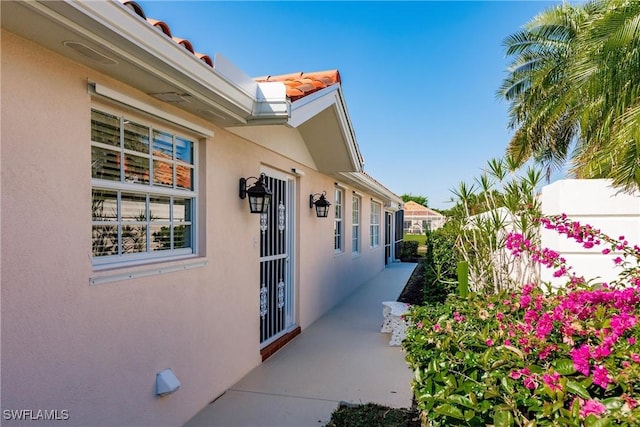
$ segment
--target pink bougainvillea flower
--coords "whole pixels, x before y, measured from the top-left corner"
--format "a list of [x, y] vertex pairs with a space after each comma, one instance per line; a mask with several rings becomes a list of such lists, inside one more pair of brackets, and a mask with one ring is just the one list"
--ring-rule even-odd
[[584, 418], [590, 415], [594, 415], [598, 417], [606, 412], [606, 408], [605, 405], [598, 401], [592, 399], [584, 401], [580, 399], [581, 403], [582, 403], [580, 411], [580, 416]]
[[558, 391], [562, 390], [562, 385], [560, 384], [560, 380], [561, 376], [559, 373], [555, 372], [551, 374], [544, 374], [542, 378], [544, 383], [553, 391]]
[[623, 394], [621, 397], [626, 403], [629, 407], [630, 409], [634, 409], [637, 405], [637, 400], [630, 396], [626, 394]]
[[606, 389], [608, 385], [612, 382], [608, 372], [606, 368], [602, 366], [595, 366], [593, 372], [593, 383], [602, 387]]
[[465, 322], [463, 321], [467, 318], [465, 316], [460, 314], [461, 313], [457, 312], [458, 311], [454, 312], [454, 320], [457, 322]]
[[490, 347], [494, 345], [494, 341], [491, 339], [487, 339], [486, 342], [485, 342], [488, 347]]
[[530, 305], [531, 301], [531, 297], [528, 295], [523, 294], [523, 295], [520, 299], [520, 307], [522, 308], [526, 308]]
[[623, 260], [621, 257], [617, 257], [613, 260], [616, 265], [617, 265], [621, 264]]
[[433, 327], [434, 331], [439, 332], [441, 331], [441, 326], [439, 324], [435, 324]]
[[584, 343], [581, 347], [572, 349], [570, 352], [570, 355], [572, 359], [574, 364], [574, 368], [579, 372], [586, 376], [588, 376], [590, 372], [590, 368], [589, 359], [591, 355], [590, 347]]
[[528, 376], [524, 378], [523, 383], [526, 388], [530, 390], [534, 390], [538, 387], [538, 383], [535, 378], [534, 376]]

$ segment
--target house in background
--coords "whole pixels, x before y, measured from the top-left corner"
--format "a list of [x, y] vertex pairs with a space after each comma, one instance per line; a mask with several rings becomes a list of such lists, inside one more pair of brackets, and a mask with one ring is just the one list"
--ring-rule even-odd
[[[345, 104], [338, 71], [251, 79], [223, 57], [202, 54], [165, 21], [151, 19], [134, 1], [1, 2], [2, 128], [1, 191], [2, 410], [48, 410], [48, 417], [65, 418], [65, 425], [180, 425], [392, 261], [402, 233], [402, 200], [363, 171], [363, 162]], [[272, 195], [268, 209], [256, 214], [249, 211], [249, 197], [264, 183]], [[319, 219], [314, 205], [323, 194], [331, 204], [328, 217]], [[3, 425], [30, 425], [27, 421], [5, 420]]]
[[423, 234], [428, 231], [433, 231], [443, 226], [446, 221], [446, 217], [439, 213], [429, 208], [412, 201], [404, 202], [404, 232], [408, 234]]

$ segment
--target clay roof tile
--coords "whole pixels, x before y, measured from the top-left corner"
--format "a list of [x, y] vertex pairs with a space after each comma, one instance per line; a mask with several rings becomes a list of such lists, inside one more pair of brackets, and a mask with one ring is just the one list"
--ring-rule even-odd
[[148, 18], [147, 21], [148, 22], [168, 37], [173, 38], [169, 27], [165, 22], [150, 18]]
[[[259, 82], [283, 82], [287, 88], [287, 96], [293, 101], [315, 92], [328, 86], [335, 84], [340, 83], [340, 76], [338, 70], [323, 71], [307, 73], [299, 72], [281, 75], [271, 75], [254, 79]], [[296, 88], [296, 91], [291, 90]]]
[[145, 20], [150, 25], [183, 47], [188, 51], [212, 68], [214, 67], [212, 58], [208, 55], [196, 52], [192, 44], [189, 40], [172, 36], [170, 28], [165, 22], [151, 18], [147, 18], [142, 7], [133, 1], [127, 0], [119, 0], [122, 5], [132, 10], [136, 14]]
[[146, 15], [145, 17], [144, 11], [141, 6], [139, 6], [136, 2], [127, 0], [120, 0], [123, 5], [129, 8], [134, 11], [137, 15], [146, 20]]
[[193, 46], [189, 40], [176, 37], [173, 37], [173, 40], [184, 47], [186, 49], [190, 52], [194, 54], [195, 54], [195, 50], [194, 50]]
[[208, 65], [213, 68], [213, 61], [210, 56], [198, 52], [194, 52], [197, 57], [203, 61]]

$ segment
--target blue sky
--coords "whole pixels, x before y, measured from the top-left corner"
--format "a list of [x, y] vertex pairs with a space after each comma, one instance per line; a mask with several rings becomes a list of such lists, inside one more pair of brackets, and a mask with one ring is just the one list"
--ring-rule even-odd
[[219, 52], [252, 77], [290, 73], [337, 69], [341, 72], [343, 90], [349, 113], [365, 163], [365, 171], [399, 195], [406, 193], [427, 196], [431, 207], [443, 209], [449, 208], [450, 190], [462, 181], [471, 182], [492, 157], [502, 157], [511, 134], [507, 127], [507, 104], [494, 96], [505, 74], [508, 62], [502, 44], [505, 37], [517, 31], [537, 14], [561, 1], [484, 1], [340, 2], [148, 1], [138, 0], [148, 18], [160, 19], [169, 25], [174, 36], [189, 39], [197, 51], [213, 56]]

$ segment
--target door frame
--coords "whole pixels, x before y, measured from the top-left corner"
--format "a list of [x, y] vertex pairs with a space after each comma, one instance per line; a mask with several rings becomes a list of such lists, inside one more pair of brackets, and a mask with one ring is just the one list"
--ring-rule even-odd
[[[287, 302], [285, 316], [285, 325], [283, 329], [276, 334], [261, 342], [259, 347], [263, 349], [292, 331], [297, 327], [297, 301], [295, 276], [296, 268], [295, 248], [297, 243], [296, 222], [295, 223], [297, 209], [296, 184], [296, 178], [294, 175], [262, 165], [259, 171], [269, 177], [284, 181], [286, 182], [286, 198], [288, 205], [285, 211], [285, 228], [288, 233], [285, 241], [286, 249], [286, 258], [285, 283], [287, 283], [285, 298]], [[259, 255], [259, 263], [263, 263], [263, 257]]]

